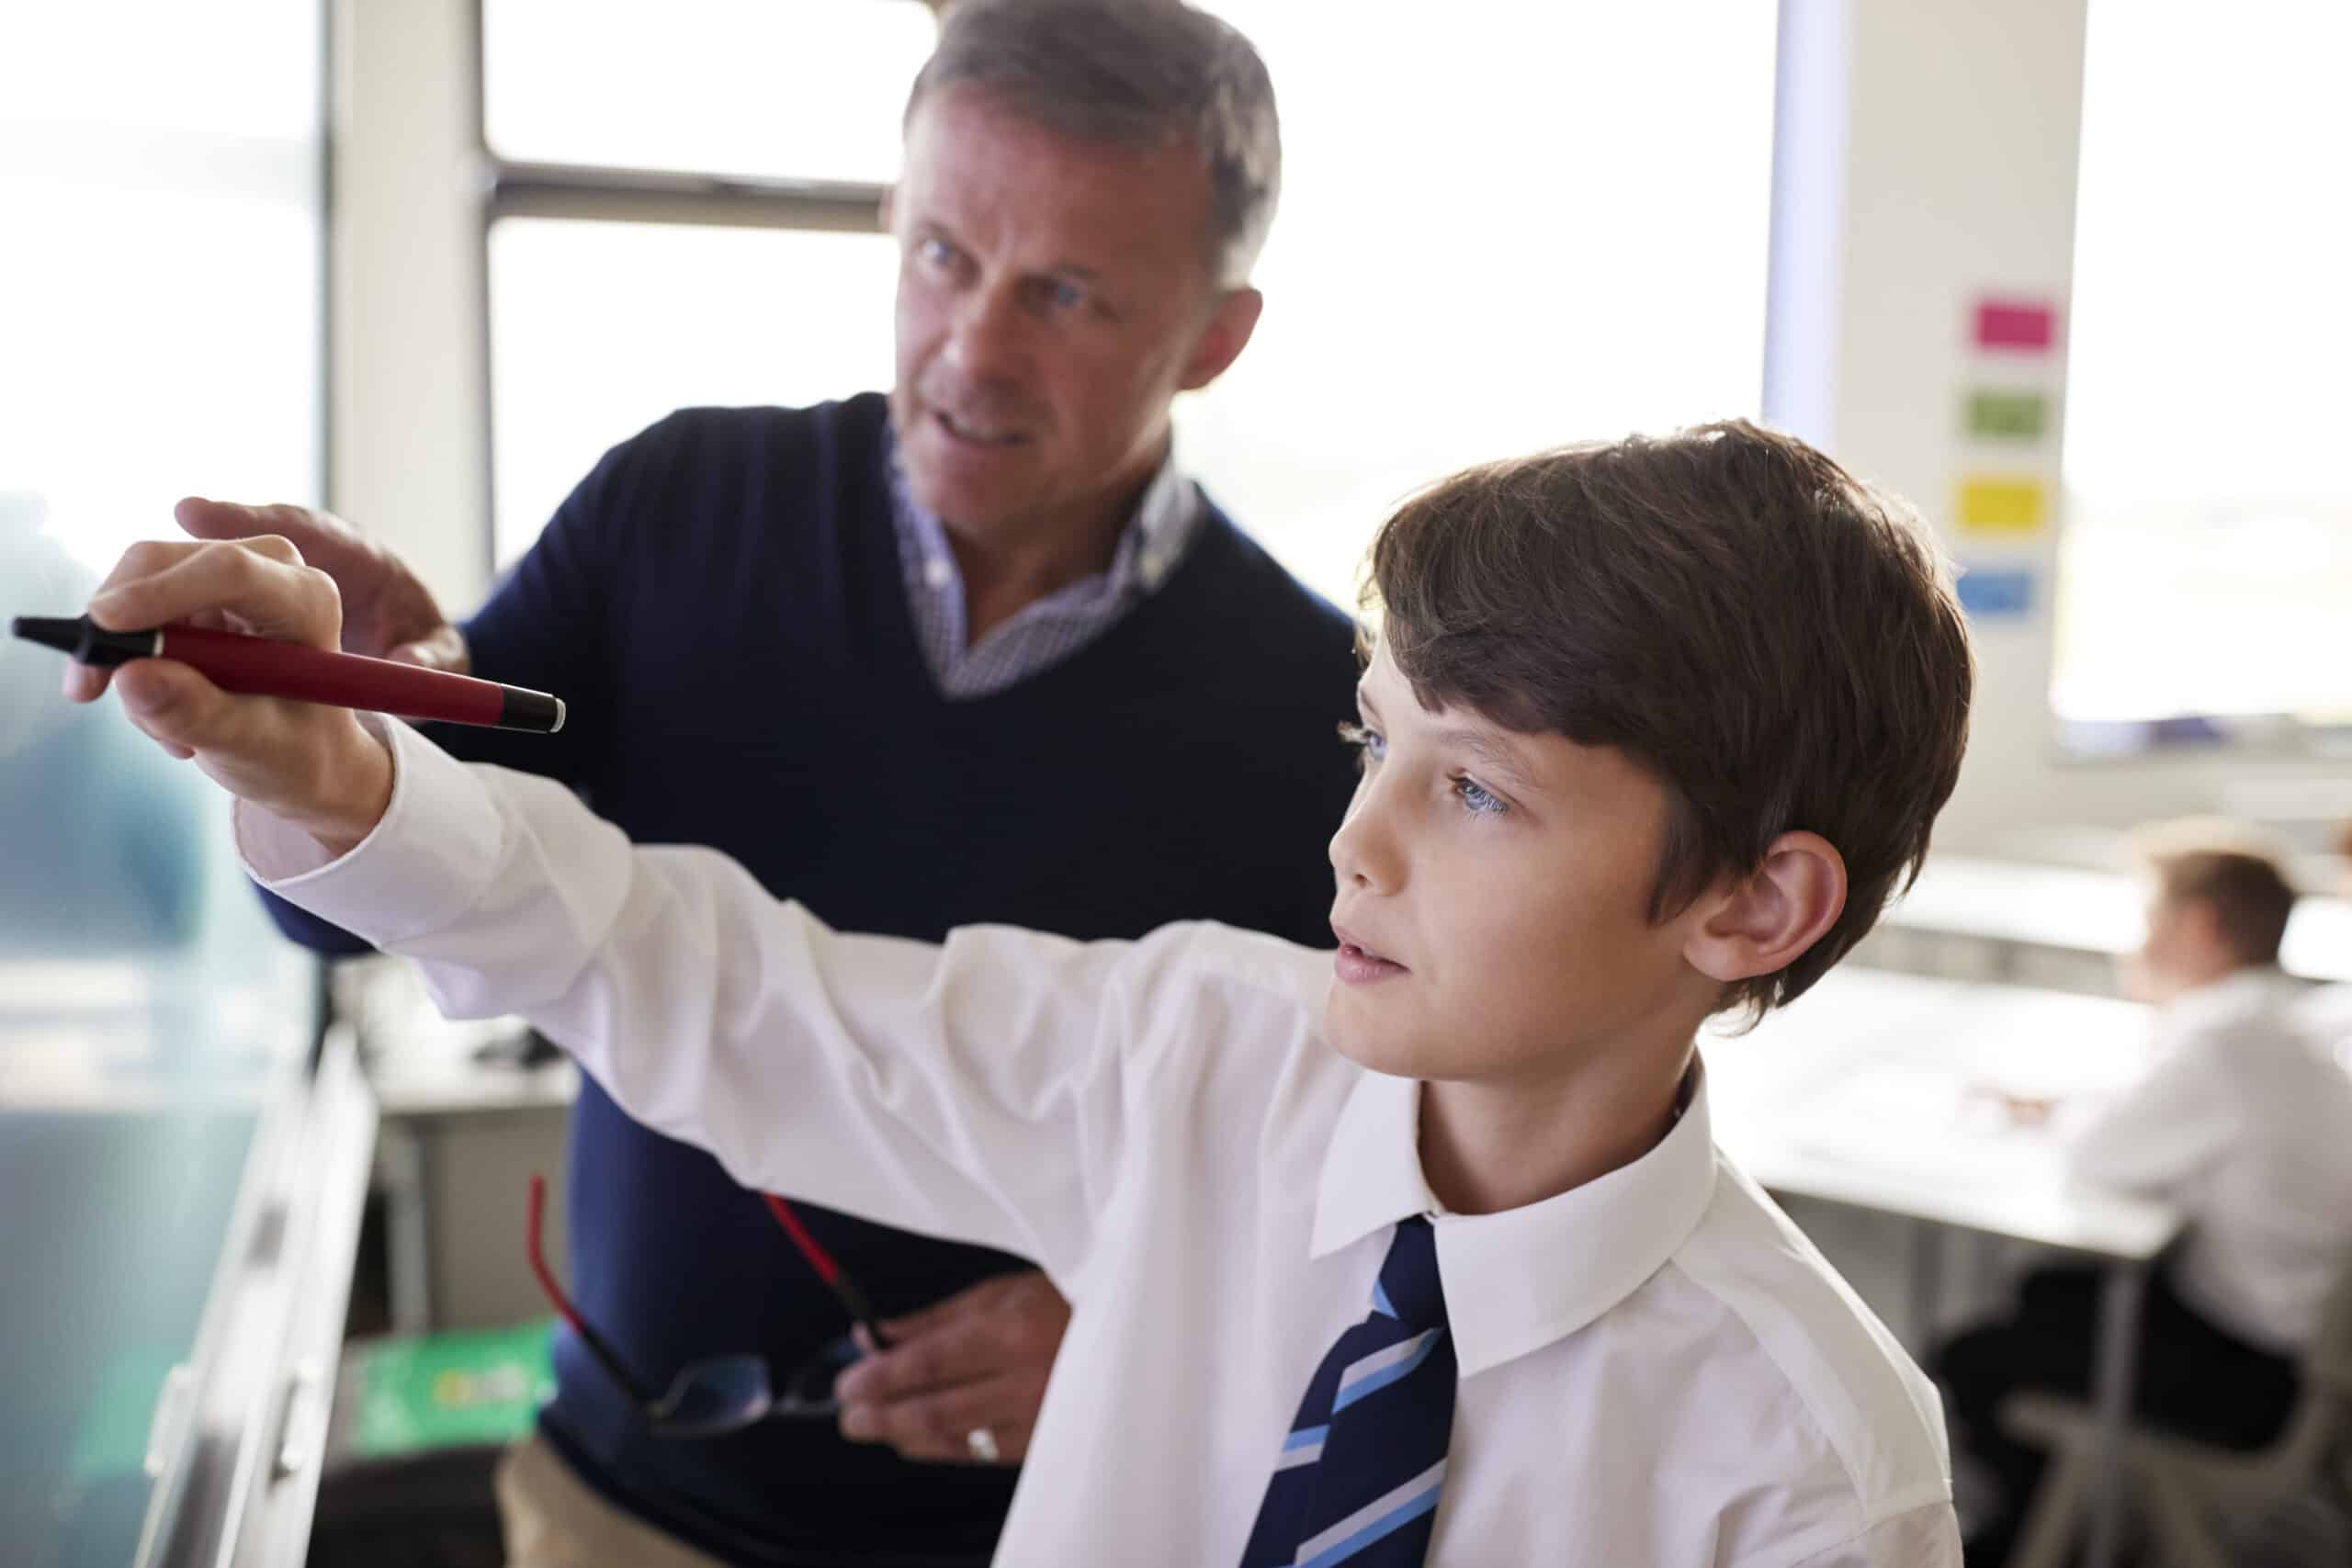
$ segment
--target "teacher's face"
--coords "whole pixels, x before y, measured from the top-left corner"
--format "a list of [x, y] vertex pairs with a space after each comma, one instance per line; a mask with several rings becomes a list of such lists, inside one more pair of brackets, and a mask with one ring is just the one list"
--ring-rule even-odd
[[909, 124], [904, 175], [891, 200], [890, 226], [901, 250], [896, 309], [897, 382], [891, 400], [901, 459], [916, 501], [964, 536], [1008, 541], [1093, 520], [1149, 474], [1164, 450], [1173, 394], [1211, 382], [1245, 345], [1260, 307], [1254, 290], [1215, 288], [1209, 260], [1209, 186], [1204, 158], [1189, 144], [1135, 148], [1084, 143], [1044, 128], [971, 88], [947, 87], [925, 98]]

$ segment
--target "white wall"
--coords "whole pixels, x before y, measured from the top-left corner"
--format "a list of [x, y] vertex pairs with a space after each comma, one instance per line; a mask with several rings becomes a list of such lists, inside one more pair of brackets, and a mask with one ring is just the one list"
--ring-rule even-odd
[[[2047, 712], [2054, 526], [2018, 545], [1961, 536], [1950, 526], [1956, 483], [1973, 463], [2015, 468], [1972, 451], [1962, 431], [1962, 399], [1987, 365], [1970, 342], [1973, 301], [1985, 294], [2047, 298], [2061, 308], [2060, 347], [2045, 360], [2007, 359], [2003, 380], [2044, 386], [2054, 415], [2062, 404], [2065, 307], [2071, 278], [2086, 0], [1972, 0], [1964, 6], [1910, 0], [1791, 1], [1783, 15], [1817, 36], [1814, 58], [1843, 61], [1841, 104], [1817, 101], [1836, 85], [1803, 81], [1804, 148], [1785, 177], [1804, 183], [1798, 232], [1776, 232], [1776, 256], [1803, 262], [1803, 276], [1775, 278], [1776, 325], [1817, 315], [1834, 323], [1826, 341], [1774, 340], [1795, 361], [1776, 370], [1775, 417], [1827, 446], [1849, 468], [1908, 497], [1939, 525], [1962, 561], [2029, 568], [2035, 575], [2035, 610], [2026, 618], [1974, 626], [1980, 678], [1968, 763], [1939, 832], [1939, 848], [2024, 853], [2052, 847], [2052, 829], [2111, 829], [2191, 811], [2261, 812], [2303, 782], [2343, 776], [2343, 768], [2271, 758], [2068, 761], [2057, 753]], [[2057, 486], [2057, 443], [2051, 442], [2030, 466]], [[1803, 223], [1833, 225], [1834, 238], [1804, 231]]]
[[[1774, 231], [1772, 416], [1945, 521], [1966, 456], [1959, 402], [1971, 380], [1970, 304], [1985, 292], [2045, 296], [2064, 308], [2070, 284], [2086, 0], [1785, 0], [1782, 27], [1811, 44], [1784, 80], [1779, 127], [1784, 208]], [[334, 165], [331, 505], [394, 542], [455, 611], [471, 607], [488, 586], [481, 243], [471, 153], [476, 116], [471, 6], [463, 0], [338, 0], [334, 20], [339, 102]], [[1938, 838], [1942, 848], [2033, 852], [2059, 828], [2110, 829], [2191, 810], [2255, 810], [2345, 770], [2272, 758], [2065, 761], [2055, 751], [2047, 714], [2052, 530], [1989, 555], [1947, 532], [1962, 558], [2030, 565], [2037, 574], [2037, 611], [2025, 620], [1979, 626], [1980, 685], [1969, 762]], [[2064, 364], [2062, 344], [2039, 373], [2058, 407]]]

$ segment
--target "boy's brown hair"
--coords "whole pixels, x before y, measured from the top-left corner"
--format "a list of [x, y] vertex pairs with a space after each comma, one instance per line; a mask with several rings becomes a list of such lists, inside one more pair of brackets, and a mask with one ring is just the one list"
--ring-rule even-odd
[[1802, 994], [1871, 928], [1886, 902], [1915, 877], [1964, 752], [1973, 670], [1964, 624], [1939, 552], [1915, 514], [1798, 439], [1733, 420], [1660, 437], [1578, 446], [1466, 470], [1410, 498], [1377, 534], [1365, 595], [1396, 663], [1425, 706], [1464, 705], [1508, 728], [1617, 749], [1662, 781], [1671, 799], [1668, 832], [1649, 899], [1652, 920], [1670, 919], [1724, 876], [1756, 871], [1777, 835], [1800, 829], [1821, 834], [1844, 856], [1849, 888], [1841, 916], [1812, 948], [1781, 971], [1727, 986], [1723, 1002], [1760, 1014]]
[[2193, 818], [2143, 830], [2137, 839], [2138, 852], [2154, 877], [2159, 896], [2169, 903], [2199, 903], [2212, 910], [2217, 933], [2240, 966], [2274, 965], [2298, 895], [2278, 853], [2250, 830], [2234, 823]]

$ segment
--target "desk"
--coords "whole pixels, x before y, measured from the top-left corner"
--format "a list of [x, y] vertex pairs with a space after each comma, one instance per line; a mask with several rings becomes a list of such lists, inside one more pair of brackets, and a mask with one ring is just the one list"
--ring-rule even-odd
[[[2003, 961], [1999, 972], [2011, 975], [2018, 950], [2033, 949], [2109, 958], [2136, 951], [2143, 934], [2145, 888], [2132, 875], [2075, 868], [1940, 855], [1930, 858], [1913, 889], [1882, 917], [1884, 928], [1972, 940], [1995, 946]], [[2327, 984], [2352, 981], [2352, 901], [2310, 894], [2299, 900], [2281, 945], [2281, 967], [2297, 977]]]
[[[2105, 1451], [2088, 1559], [2095, 1568], [2112, 1562], [2120, 1506], [2120, 1460], [2147, 1269], [2181, 1229], [2181, 1216], [2168, 1205], [2069, 1184], [2057, 1140], [2035, 1130], [2011, 1128], [1996, 1104], [1970, 1100], [1970, 1086], [1982, 1082], [2026, 1095], [2110, 1092], [2132, 1084], [2147, 1067], [2147, 1010], [2132, 1003], [2011, 987], [1983, 986], [1853, 969], [1834, 972], [1786, 1012], [1773, 1015], [1748, 1036], [1705, 1044], [1717, 1141], [1757, 1181], [1774, 1191], [2070, 1250], [2100, 1260], [2108, 1268], [2093, 1386]], [[1934, 1289], [1930, 1252], [1917, 1255], [1915, 1298]]]
[[340, 961], [332, 973], [336, 1011], [356, 1026], [379, 1111], [375, 1184], [385, 1200], [390, 1325], [396, 1333], [494, 1327], [543, 1315], [547, 1305], [525, 1262], [523, 1230], [528, 1179], [536, 1172], [549, 1177], [548, 1235], [566, 1235], [563, 1171], [570, 1108], [578, 1092], [579, 1070], [566, 1058], [531, 1067], [479, 1059], [481, 1048], [521, 1033], [519, 1020], [446, 1021], [432, 1006], [414, 970], [403, 961], [369, 957]]

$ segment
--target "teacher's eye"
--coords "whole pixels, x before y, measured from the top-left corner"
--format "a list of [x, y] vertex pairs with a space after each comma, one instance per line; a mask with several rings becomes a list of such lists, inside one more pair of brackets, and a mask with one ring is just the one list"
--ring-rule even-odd
[[1455, 775], [1452, 785], [1466, 810], [1483, 816], [1500, 816], [1510, 811], [1509, 804], [1467, 775]]
[[1342, 743], [1355, 750], [1358, 769], [1361, 773], [1373, 764], [1385, 760], [1385, 739], [1380, 733], [1358, 723], [1343, 722], [1338, 726], [1338, 732]]

